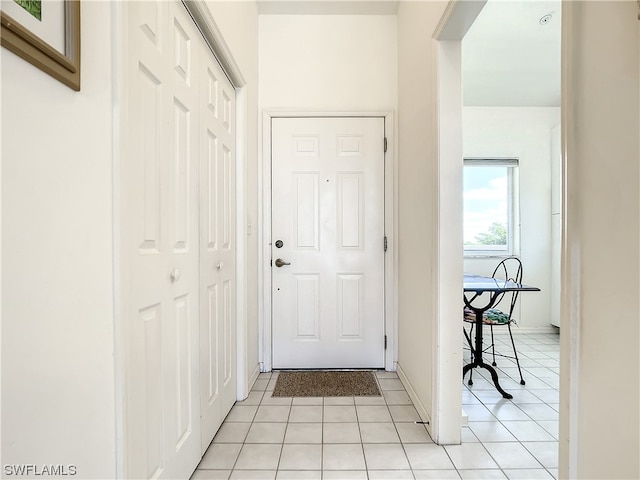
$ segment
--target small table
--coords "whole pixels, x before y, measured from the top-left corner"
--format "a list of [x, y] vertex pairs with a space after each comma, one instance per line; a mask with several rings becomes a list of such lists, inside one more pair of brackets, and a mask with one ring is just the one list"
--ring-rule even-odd
[[[463, 287], [464, 292], [463, 297], [465, 305], [475, 313], [475, 324], [476, 328], [475, 337], [475, 347], [472, 346], [473, 361], [463, 367], [463, 378], [467, 371], [477, 367], [484, 368], [490, 372], [494, 384], [497, 390], [502, 394], [503, 398], [510, 399], [514, 397], [502, 389], [499, 383], [498, 376], [494, 368], [490, 365], [484, 362], [482, 357], [483, 349], [483, 315], [488, 309], [492, 308], [500, 295], [506, 292], [519, 291], [540, 291], [539, 288], [517, 283], [510, 280], [505, 280], [489, 277], [464, 274]], [[490, 295], [482, 297], [486, 292]], [[475, 301], [476, 305], [471, 304]]]

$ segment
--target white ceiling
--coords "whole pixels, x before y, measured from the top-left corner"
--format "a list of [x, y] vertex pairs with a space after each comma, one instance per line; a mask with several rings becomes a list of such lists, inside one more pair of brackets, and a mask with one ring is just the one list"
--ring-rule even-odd
[[[464, 106], [560, 106], [560, 74], [561, 0], [551, 1], [532, 0], [526, 1], [500, 0], [489, 0], [465, 36], [462, 44], [463, 88]], [[544, 15], [551, 15], [551, 19], [544, 25], [539, 22]]]

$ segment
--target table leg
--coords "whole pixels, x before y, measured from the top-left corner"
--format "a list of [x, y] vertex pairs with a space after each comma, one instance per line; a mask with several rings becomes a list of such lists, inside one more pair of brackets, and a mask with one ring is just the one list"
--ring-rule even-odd
[[486, 369], [490, 372], [494, 385], [498, 391], [502, 394], [503, 398], [512, 399], [513, 395], [510, 394], [503, 390], [499, 383], [498, 375], [494, 368], [483, 362], [479, 362], [478, 366]]
[[509, 394], [500, 386], [498, 376], [494, 368], [487, 364], [481, 361], [476, 361], [468, 364], [463, 367], [463, 378], [468, 371], [476, 367], [484, 368], [490, 372], [494, 385], [498, 391], [502, 394], [503, 398], [508, 399], [512, 399], [513, 395]]
[[468, 371], [476, 367], [484, 368], [490, 372], [494, 385], [498, 391], [502, 394], [503, 398], [510, 399], [514, 397], [501, 388], [496, 370], [488, 364], [484, 363], [482, 358], [483, 332], [483, 324], [482, 320], [483, 314], [483, 310], [476, 310], [476, 320], [475, 324], [476, 328], [475, 337], [475, 347], [472, 351], [473, 361], [463, 367], [463, 379], [467, 371]]

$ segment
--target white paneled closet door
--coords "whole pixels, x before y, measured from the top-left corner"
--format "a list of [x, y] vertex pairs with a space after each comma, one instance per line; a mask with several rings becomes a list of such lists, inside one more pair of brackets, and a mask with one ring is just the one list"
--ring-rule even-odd
[[200, 241], [200, 345], [201, 359], [200, 364], [202, 419], [202, 442], [203, 454], [236, 399], [236, 286], [235, 159], [235, 92], [219, 65], [211, 55], [202, 55], [203, 62], [199, 71], [201, 81], [200, 162], [200, 206], [201, 218]]
[[[126, 383], [124, 397], [125, 474], [127, 478], [189, 478], [214, 434], [235, 399], [235, 264], [226, 258], [235, 256], [234, 223], [211, 223], [209, 219], [235, 218], [233, 165], [235, 145], [233, 130], [216, 143], [222, 154], [212, 155], [208, 148], [213, 123], [224, 125], [232, 119], [234, 93], [224, 76], [217, 72], [219, 83], [213, 87], [206, 72], [214, 70], [215, 59], [180, 1], [125, 2], [123, 127], [123, 151], [120, 169], [121, 187], [121, 283], [124, 330]], [[206, 113], [214, 91], [221, 110], [208, 121]], [[216, 258], [210, 258], [212, 231], [221, 249], [215, 249]], [[212, 158], [220, 166], [213, 176], [207, 166]], [[221, 293], [214, 303], [205, 293], [213, 289]], [[212, 273], [208, 267], [219, 258]], [[215, 233], [222, 228], [227, 237]]]

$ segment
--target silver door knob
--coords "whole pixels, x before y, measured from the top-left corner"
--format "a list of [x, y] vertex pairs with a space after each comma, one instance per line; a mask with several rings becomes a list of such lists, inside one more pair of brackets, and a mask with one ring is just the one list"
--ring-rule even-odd
[[180, 273], [178, 269], [174, 269], [170, 274], [170, 278], [172, 282], [173, 282], [177, 281], [180, 277]]
[[290, 263], [288, 262], [283, 261], [283, 260], [279, 258], [275, 260], [275, 266], [279, 268], [286, 265], [290, 265]]
[[223, 263], [221, 262], [217, 264], [216, 267], [219, 271], [220, 270], [223, 268]]

